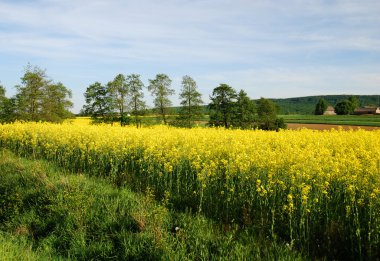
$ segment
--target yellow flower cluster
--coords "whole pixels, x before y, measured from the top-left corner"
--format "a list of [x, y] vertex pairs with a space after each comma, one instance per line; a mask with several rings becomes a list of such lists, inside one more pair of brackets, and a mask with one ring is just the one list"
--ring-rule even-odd
[[[380, 244], [380, 131], [345, 131], [341, 130], [323, 131], [302, 130], [273, 132], [208, 128], [181, 129], [164, 126], [145, 128], [88, 125], [81, 124], [15, 123], [7, 125], [0, 125], [0, 145], [11, 149], [21, 154], [46, 158], [69, 168], [109, 177], [120, 184], [128, 182], [137, 189], [153, 188], [161, 195], [170, 192], [171, 197], [177, 197], [176, 202], [183, 202], [210, 215], [231, 222], [243, 222], [242, 211], [251, 215], [251, 221], [258, 219], [264, 220], [271, 212], [270, 225], [272, 232], [286, 220], [291, 219], [291, 237], [298, 234], [305, 235], [295, 223], [308, 224], [324, 216], [324, 222], [345, 217], [348, 224], [356, 224], [356, 215], [360, 215], [360, 230], [371, 222], [371, 240]], [[261, 216], [257, 214], [256, 208], [260, 209]], [[358, 227], [352, 227], [353, 232]]]

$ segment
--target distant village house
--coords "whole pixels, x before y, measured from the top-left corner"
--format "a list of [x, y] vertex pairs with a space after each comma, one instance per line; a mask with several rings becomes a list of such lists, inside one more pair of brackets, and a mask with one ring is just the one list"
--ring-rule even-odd
[[359, 108], [355, 109], [354, 114], [359, 115], [369, 115], [380, 114], [380, 107], [362, 107], [364, 108]]
[[324, 115], [336, 115], [335, 110], [333, 106], [328, 106], [324, 113]]

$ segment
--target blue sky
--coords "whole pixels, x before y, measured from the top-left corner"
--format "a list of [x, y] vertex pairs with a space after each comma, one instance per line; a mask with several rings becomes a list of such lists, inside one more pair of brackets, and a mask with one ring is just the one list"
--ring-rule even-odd
[[[251, 98], [277, 98], [329, 94], [380, 94], [380, 1], [376, 0], [198, 0], [141, 0], [137, 1], [119, 0], [40, 0], [34, 1], [0, 0], [0, 82], [7, 90], [8, 97], [15, 94], [14, 86], [20, 83], [20, 78], [27, 63], [46, 69], [47, 75], [56, 82], [60, 81], [73, 92], [74, 112], [78, 112], [84, 103], [83, 94], [88, 86], [96, 81], [106, 83], [119, 74], [140, 73], [145, 84], [158, 73], [166, 73], [173, 81], [172, 87], [177, 91], [172, 100], [175, 105], [179, 104], [178, 97], [182, 75], [190, 75], [195, 79], [206, 103], [212, 90], [221, 83], [227, 83], [237, 90], [244, 89]], [[146, 99], [151, 106], [151, 97], [145, 89]]]

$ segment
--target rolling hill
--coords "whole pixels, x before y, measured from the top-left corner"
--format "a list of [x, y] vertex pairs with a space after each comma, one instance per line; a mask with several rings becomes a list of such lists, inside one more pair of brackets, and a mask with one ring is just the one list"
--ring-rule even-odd
[[322, 98], [326, 100], [329, 105], [334, 106], [338, 102], [348, 99], [350, 97], [354, 96], [358, 98], [361, 106], [380, 106], [380, 95], [323, 95], [319, 96], [313, 96], [299, 97], [280, 99], [270, 99], [278, 105], [279, 109], [279, 114], [285, 114], [283, 115], [292, 114], [299, 114], [306, 115], [314, 113], [315, 106], [319, 99]]

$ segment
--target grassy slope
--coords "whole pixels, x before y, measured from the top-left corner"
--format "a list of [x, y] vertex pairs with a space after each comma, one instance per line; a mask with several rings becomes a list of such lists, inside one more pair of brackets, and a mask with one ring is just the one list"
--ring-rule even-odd
[[380, 95], [323, 95], [319, 96], [298, 97], [282, 99], [271, 99], [279, 106], [281, 114], [297, 114], [310, 115], [314, 114], [315, 106], [320, 98], [325, 99], [329, 105], [333, 106], [337, 103], [341, 101], [345, 100], [353, 96], [357, 97], [359, 100], [360, 106], [380, 106]]
[[[175, 213], [167, 209], [165, 202], [156, 202], [149, 190], [145, 196], [134, 194], [127, 188], [117, 189], [105, 181], [88, 177], [75, 173], [69, 174], [51, 164], [41, 160], [35, 161], [19, 158], [8, 151], [0, 150], [0, 256], [5, 260], [64, 260], [68, 259], [83, 260], [95, 259], [132, 260], [202, 260], [219, 259], [240, 260], [244, 259], [255, 260], [292, 260], [301, 259], [300, 255], [283, 245], [265, 241], [244, 230], [233, 228], [223, 228], [201, 216], [182, 213]], [[179, 230], [173, 230], [177, 226]]]

